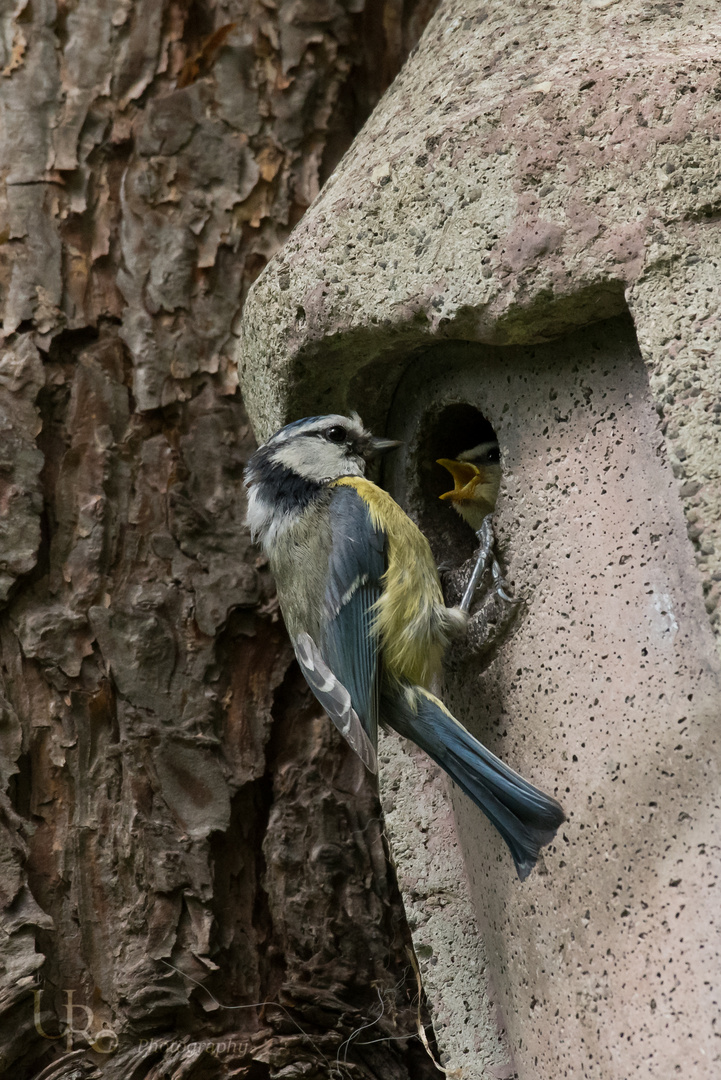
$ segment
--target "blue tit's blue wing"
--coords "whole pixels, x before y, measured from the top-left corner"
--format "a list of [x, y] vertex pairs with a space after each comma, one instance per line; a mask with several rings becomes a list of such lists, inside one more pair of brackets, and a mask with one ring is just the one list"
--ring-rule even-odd
[[375, 605], [382, 593], [381, 579], [386, 569], [386, 534], [372, 525], [367, 503], [348, 482], [335, 488], [331, 506], [332, 545], [321, 632], [321, 650], [329, 666], [348, 690], [354, 707], [373, 746], [377, 746], [377, 735], [380, 691], [380, 668]]
[[371, 772], [377, 773], [377, 760], [375, 744], [371, 742], [359, 717], [352, 704], [350, 693], [327, 665], [318, 647], [309, 634], [302, 631], [294, 641], [295, 654], [304, 676], [313, 693], [332, 721], [352, 748]]
[[381, 594], [381, 578], [386, 569], [385, 534], [373, 528], [366, 503], [347, 481], [334, 489], [329, 509], [332, 539], [325, 596], [323, 601], [318, 642], [305, 633], [294, 644], [297, 657], [309, 685], [331, 719], [371, 771], [377, 771], [376, 756], [380, 678], [377, 635], [374, 628], [375, 614], [373, 607]]

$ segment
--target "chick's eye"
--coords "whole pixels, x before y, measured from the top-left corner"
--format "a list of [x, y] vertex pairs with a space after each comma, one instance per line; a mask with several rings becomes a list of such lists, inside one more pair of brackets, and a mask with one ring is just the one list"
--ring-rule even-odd
[[328, 428], [326, 434], [327, 439], [332, 442], [338, 444], [344, 442], [347, 436], [347, 432], [345, 428], [339, 425]]

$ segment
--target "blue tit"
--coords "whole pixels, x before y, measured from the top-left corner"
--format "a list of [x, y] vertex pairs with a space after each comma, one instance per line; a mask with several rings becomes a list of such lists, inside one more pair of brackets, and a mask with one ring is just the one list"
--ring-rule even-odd
[[445, 605], [429, 543], [392, 497], [365, 477], [367, 462], [399, 443], [371, 435], [355, 414], [305, 418], [285, 426], [260, 447], [247, 464], [245, 481], [248, 492], [247, 520], [254, 538], [262, 543], [275, 578], [280, 605], [299, 665], [318, 702], [370, 771], [377, 772], [377, 730], [380, 721], [425, 750], [481, 809], [506, 841], [522, 881], [531, 871], [541, 847], [551, 841], [565, 817], [561, 805], [506, 766], [467, 731], [427, 688], [439, 672], [445, 647], [467, 626], [467, 613]]
[[501, 480], [500, 451], [497, 441], [493, 440], [482, 443], [458, 455], [458, 459], [452, 460], [442, 458], [436, 461], [450, 472], [454, 480], [454, 490], [441, 494], [440, 499], [450, 501], [452, 506], [475, 532], [480, 530], [486, 517], [494, 511], [500, 488]]

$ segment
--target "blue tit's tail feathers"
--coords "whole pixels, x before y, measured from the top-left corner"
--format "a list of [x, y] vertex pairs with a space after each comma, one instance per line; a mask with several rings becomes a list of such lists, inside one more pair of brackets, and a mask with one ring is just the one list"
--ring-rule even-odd
[[413, 741], [441, 766], [485, 814], [504, 839], [512, 855], [519, 878], [524, 881], [535, 864], [541, 848], [552, 840], [565, 815], [559, 803], [532, 785], [498, 759], [467, 731], [432, 694], [420, 688], [397, 684], [386, 685], [381, 704], [381, 719], [399, 733]]

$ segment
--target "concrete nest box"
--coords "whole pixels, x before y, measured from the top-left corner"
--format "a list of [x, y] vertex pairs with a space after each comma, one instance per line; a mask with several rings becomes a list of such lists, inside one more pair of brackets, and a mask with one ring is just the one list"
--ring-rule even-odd
[[446, 484], [435, 462], [496, 434], [505, 476], [496, 517], [501, 563], [526, 604], [488, 647], [448, 673], [443, 696], [456, 715], [504, 760], [562, 801], [570, 818], [537, 872], [520, 886], [503, 846], [463, 794], [451, 792], [453, 814], [435, 769], [390, 739], [381, 751], [382, 795], [441, 1048], [466, 1080], [485, 1076], [626, 1078], [721, 1076], [721, 1049], [713, 1035], [719, 977], [718, 901], [720, 676], [717, 643], [721, 586], [721, 186], [721, 26], [715, 1], [650, 6], [643, 0], [591, 0], [556, 6], [492, 0], [479, 9], [443, 2], [407, 64], [306, 216], [253, 288], [245, 309], [239, 358], [243, 391], [259, 440], [298, 416], [356, 409], [376, 432], [404, 439], [385, 476], [386, 485], [425, 530], [440, 561], [459, 565], [473, 553], [474, 536], [438, 498]]

